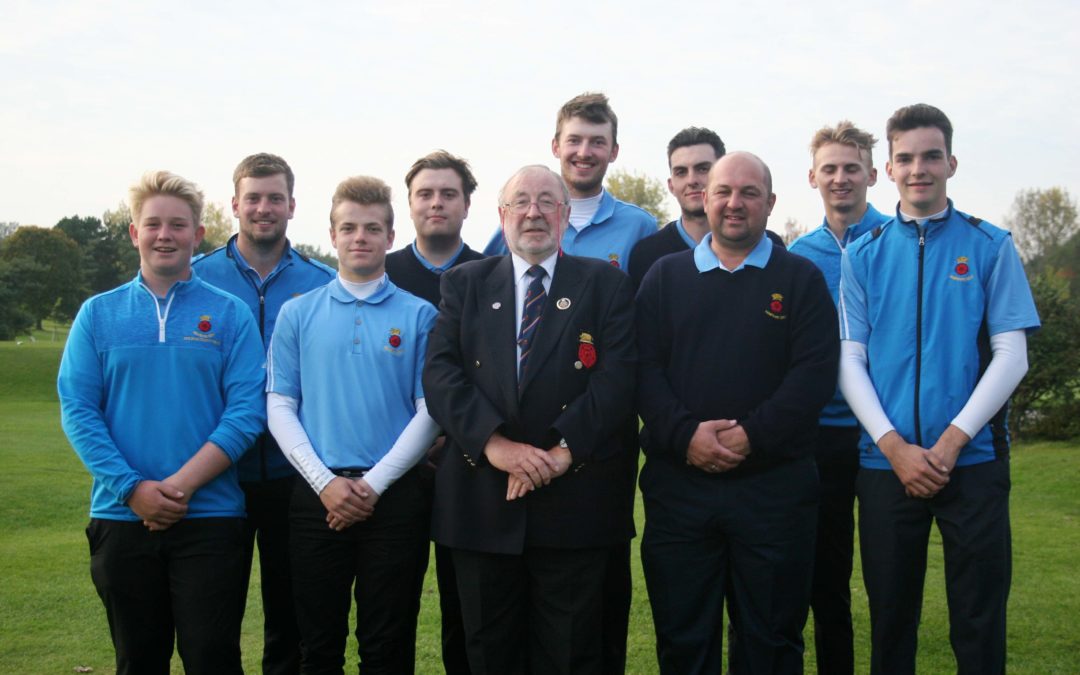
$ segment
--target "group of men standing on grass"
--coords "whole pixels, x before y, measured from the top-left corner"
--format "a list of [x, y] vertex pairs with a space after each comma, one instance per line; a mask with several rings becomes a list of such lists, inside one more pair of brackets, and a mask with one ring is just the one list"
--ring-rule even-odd
[[750, 152], [727, 153], [717, 133], [694, 126], [678, 132], [669, 145], [670, 188], [682, 215], [659, 231], [649, 214], [603, 190], [603, 175], [618, 153], [617, 119], [603, 94], [582, 94], [560, 109], [551, 148], [561, 172], [530, 164], [511, 175], [498, 194], [499, 229], [480, 255], [460, 235], [477, 183], [466, 161], [440, 150], [418, 159], [404, 178], [416, 240], [397, 251], [390, 188], [376, 177], [346, 178], [331, 199], [330, 235], [339, 260], [337, 272], [292, 250], [285, 233], [294, 211], [292, 171], [280, 156], [255, 154], [236, 167], [232, 205], [241, 229], [224, 247], [191, 262], [201, 237], [202, 194], [192, 182], [164, 171], [147, 174], [131, 191], [131, 237], [142, 262], [133, 282], [86, 301], [73, 325], [58, 375], [64, 430], [94, 478], [89, 528], [92, 579], [104, 603], [121, 673], [168, 673], [174, 641], [188, 673], [240, 672], [239, 635], [254, 548], [259, 548], [264, 614], [264, 673], [341, 673], [353, 597], [361, 673], [413, 673], [419, 599], [433, 538], [442, 618], [443, 665], [448, 673], [615, 673], [624, 671], [631, 588], [630, 555], [639, 446], [646, 453], [640, 481], [645, 510], [642, 556], [662, 673], [720, 673], [724, 606], [730, 619], [729, 667], [735, 673], [802, 672], [803, 627], [813, 607], [819, 673], [854, 672], [850, 590], [856, 493], [859, 497], [861, 555], [871, 614], [872, 672], [913, 672], [929, 527], [936, 519], [944, 542], [952, 641], [960, 673], [1002, 672], [1010, 565], [1007, 399], [1026, 370], [1025, 336], [1039, 321], [1009, 234], [954, 209], [945, 188], [956, 167], [949, 119], [924, 103], [900, 109], [887, 121], [888, 173], [900, 192], [896, 214], [884, 216], [867, 203], [875, 138], [845, 121], [814, 134], [809, 179], [825, 203], [824, 223], [786, 249], [765, 227], [775, 201], [769, 167]]

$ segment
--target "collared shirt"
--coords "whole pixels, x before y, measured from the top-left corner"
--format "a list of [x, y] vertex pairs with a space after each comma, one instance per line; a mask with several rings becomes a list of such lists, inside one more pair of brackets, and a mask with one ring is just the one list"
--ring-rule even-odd
[[389, 450], [416, 412], [415, 401], [423, 396], [421, 377], [427, 342], [437, 311], [430, 303], [400, 290], [388, 279], [366, 300], [357, 299], [337, 280], [283, 305], [270, 348], [267, 390], [299, 400], [299, 418], [319, 459], [329, 468], [373, 467]]
[[460, 242], [458, 247], [452, 256], [445, 262], [441, 265], [435, 265], [429, 261], [423, 256], [415, 241], [411, 245], [412, 251], [418, 261], [423, 267], [432, 272], [440, 275], [454, 265], [464, 248], [464, 241]]
[[763, 234], [760, 240], [741, 263], [733, 270], [728, 270], [722, 263], [711, 248], [712, 232], [706, 234], [700, 243], [694, 249], [694, 262], [699, 272], [703, 273], [718, 269], [732, 273], [736, 272], [747, 266], [763, 268], [767, 265], [772, 252], [773, 245], [771, 239]]
[[[531, 280], [527, 273], [533, 265], [516, 254], [511, 253], [514, 271], [515, 293], [515, 338], [520, 333], [522, 316], [526, 296]], [[559, 252], [555, 252], [539, 264], [544, 269], [546, 273], [542, 280], [545, 292], [549, 292], [550, 290], [556, 263]], [[517, 357], [520, 362], [521, 350], [520, 345], [517, 345]]]
[[686, 244], [688, 248], [692, 249], [696, 247], [698, 243], [689, 235], [684, 226], [682, 217], [681, 217], [675, 221], [675, 226], [678, 233], [682, 239]]

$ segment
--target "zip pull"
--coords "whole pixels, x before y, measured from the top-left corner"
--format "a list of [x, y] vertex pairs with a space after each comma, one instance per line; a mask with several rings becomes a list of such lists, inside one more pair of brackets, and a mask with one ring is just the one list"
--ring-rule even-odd
[[918, 226], [917, 230], [919, 234], [919, 246], [924, 248], [925, 244], [925, 238], [926, 230], [925, 226]]

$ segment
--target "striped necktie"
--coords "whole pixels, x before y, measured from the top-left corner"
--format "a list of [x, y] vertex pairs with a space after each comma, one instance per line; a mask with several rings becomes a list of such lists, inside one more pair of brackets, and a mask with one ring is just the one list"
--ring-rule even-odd
[[546, 299], [546, 292], [543, 285], [543, 281], [546, 271], [539, 265], [534, 265], [526, 272], [532, 279], [527, 289], [523, 307], [520, 331], [518, 337], [517, 343], [520, 348], [519, 369], [519, 383], [524, 380], [526, 366], [528, 357], [531, 350]]

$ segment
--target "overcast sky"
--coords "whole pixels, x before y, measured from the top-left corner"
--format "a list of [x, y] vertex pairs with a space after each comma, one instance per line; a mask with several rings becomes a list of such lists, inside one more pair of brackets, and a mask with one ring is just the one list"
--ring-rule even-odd
[[[1073, 0], [1004, 3], [913, 0], [906, 3], [532, 2], [254, 2], [0, 1], [0, 220], [50, 226], [67, 215], [99, 215], [125, 198], [127, 187], [147, 169], [166, 168], [198, 182], [210, 201], [229, 204], [232, 169], [247, 154], [266, 150], [286, 157], [297, 175], [292, 240], [328, 247], [328, 211], [333, 188], [345, 176], [370, 173], [394, 187], [399, 247], [413, 239], [403, 178], [412, 161], [442, 147], [469, 160], [480, 183], [463, 233], [468, 244], [481, 248], [497, 223], [496, 192], [519, 166], [539, 162], [558, 168], [549, 150], [556, 111], [563, 102], [582, 91], [604, 91], [620, 118], [618, 167], [667, 179], [666, 143], [677, 130], [692, 124], [716, 129], [730, 149], [752, 150], [771, 166], [778, 200], [769, 226], [780, 231], [787, 217], [815, 226], [822, 220], [819, 195], [807, 185], [808, 141], [818, 126], [846, 118], [882, 137], [886, 118], [899, 106], [924, 101], [942, 108], [953, 120], [959, 169], [948, 190], [960, 209], [1000, 224], [1018, 189], [1059, 185], [1080, 194], [1079, 3]], [[895, 186], [884, 176], [885, 142], [874, 155], [882, 174], [869, 198], [885, 211], [896, 204]]]

